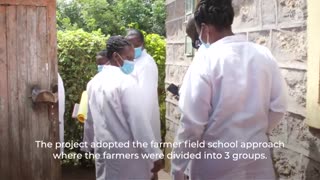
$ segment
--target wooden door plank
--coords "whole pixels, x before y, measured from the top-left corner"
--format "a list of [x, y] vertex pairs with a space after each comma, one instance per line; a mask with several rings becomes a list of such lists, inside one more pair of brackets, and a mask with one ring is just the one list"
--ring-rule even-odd
[[[20, 179], [32, 179], [32, 174], [30, 154], [30, 125], [28, 115], [27, 102], [29, 101], [28, 96], [32, 95], [28, 93], [27, 87], [28, 85], [28, 70], [27, 66], [29, 58], [29, 46], [27, 40], [28, 35], [26, 29], [27, 31], [27, 6], [17, 6], [17, 50], [16, 55], [17, 53], [18, 77], [18, 110], [19, 108], [18, 116], [19, 120], [20, 144], [21, 159], [20, 164], [24, 167], [21, 170]], [[29, 167], [24, 165], [29, 164]]]
[[19, 112], [17, 103], [19, 99], [18, 98], [18, 92], [17, 81], [18, 77], [17, 58], [17, 30], [16, 32], [17, 26], [17, 13], [16, 6], [7, 6], [6, 16], [7, 28], [7, 51], [8, 73], [8, 87], [9, 97], [8, 95], [9, 103], [9, 119], [8, 117], [9, 125], [8, 127], [10, 132], [9, 135], [9, 163], [11, 179], [20, 179], [19, 175], [21, 174], [20, 155], [20, 144], [19, 121], [18, 112]]
[[[37, 53], [39, 57], [37, 60], [38, 81], [40, 88], [50, 90], [49, 81], [49, 72], [48, 55], [47, 22], [46, 15], [47, 17], [47, 11], [45, 7], [37, 7], [37, 33], [38, 37], [37, 44]], [[38, 112], [39, 118], [39, 122], [38, 120], [40, 130], [38, 135], [38, 139], [47, 142], [49, 141], [49, 129], [50, 123], [48, 117], [48, 108], [45, 104], [38, 107], [39, 113]], [[42, 168], [41, 175], [41, 179], [46, 180], [50, 178], [49, 176], [51, 168], [50, 161], [52, 154], [49, 153], [52, 152], [48, 149], [41, 149], [40, 155], [41, 159], [42, 157], [40, 165]]]
[[[58, 84], [57, 75], [58, 71], [57, 60], [57, 47], [56, 26], [56, 6], [55, 1], [51, 1], [53, 2], [47, 6], [47, 17], [48, 47], [49, 45], [48, 51], [49, 73], [49, 77], [51, 85], [51, 87]], [[49, 115], [49, 119], [51, 124], [49, 133], [50, 141], [53, 142], [58, 142], [59, 140], [59, 128], [58, 103], [53, 106], [48, 108], [52, 108], [50, 113]], [[51, 172], [51, 180], [61, 179], [60, 168], [60, 160], [55, 159], [51, 158], [51, 163], [52, 167]], [[52, 149], [53, 151], [50, 153], [56, 153], [60, 152], [60, 149], [56, 150]]]
[[6, 50], [7, 52], [6, 41], [6, 9], [4, 6], [0, 6], [0, 61], [0, 112], [1, 116], [0, 121], [0, 143], [1, 141], [0, 150], [0, 158], [1, 156], [0, 165], [0, 173], [3, 179], [10, 179], [8, 171], [9, 173], [8, 165], [9, 161], [8, 156], [9, 158], [9, 152], [8, 148], [9, 146], [8, 115], [8, 94], [7, 77], [8, 79], [7, 72], [7, 55]]
[[[38, 68], [37, 63], [38, 59], [37, 52], [37, 39], [38, 41], [37, 32], [37, 8], [32, 6], [27, 9], [27, 27], [28, 41], [29, 53], [30, 57], [28, 63], [28, 84], [29, 94], [31, 94], [31, 88], [38, 84], [38, 75], [37, 70]], [[39, 164], [42, 158], [40, 157], [41, 148], [37, 148], [35, 141], [39, 140], [38, 135], [40, 130], [39, 126], [38, 109], [33, 104], [31, 100], [27, 102], [28, 110], [28, 117], [30, 125], [30, 152], [31, 150], [30, 158], [32, 159], [31, 166], [33, 177], [34, 180], [41, 180], [41, 174], [39, 170], [41, 168]]]
[[50, 66], [50, 72], [49, 74], [50, 78], [50, 82], [54, 84], [51, 85], [57, 84], [57, 71], [58, 73], [57, 66], [57, 46], [56, 19], [56, 5], [55, 3], [51, 3], [47, 8], [47, 19], [48, 25], [47, 23], [48, 33], [48, 39], [49, 43], [48, 54], [48, 58]]
[[[1, 143], [0, 152], [1, 157], [0, 166], [1, 178], [8, 179], [56, 180], [60, 179], [60, 164], [59, 160], [54, 160], [52, 154], [54, 149], [37, 148], [35, 141], [39, 140], [55, 142], [58, 141], [59, 130], [57, 105], [53, 109], [53, 114], [49, 117], [47, 105], [39, 105], [35, 108], [28, 97], [31, 93], [31, 89], [33, 85], [38, 85], [43, 89], [51, 90], [51, 86], [57, 83], [56, 31], [55, 12], [55, 0], [1, 0], [0, 4], [6, 4], [6, 6], [0, 6], [0, 41], [6, 43], [0, 43], [0, 112], [2, 116], [0, 120], [0, 139]], [[2, 170], [6, 171], [7, 175], [3, 176]], [[1, 49], [7, 49], [4, 53]], [[4, 166], [8, 169], [1, 168]], [[6, 153], [7, 155], [1, 156]]]
[[50, 1], [56, 1], [54, 0], [1, 0], [0, 3], [0, 5], [16, 5], [33, 6], [48, 6], [48, 4], [53, 3]]

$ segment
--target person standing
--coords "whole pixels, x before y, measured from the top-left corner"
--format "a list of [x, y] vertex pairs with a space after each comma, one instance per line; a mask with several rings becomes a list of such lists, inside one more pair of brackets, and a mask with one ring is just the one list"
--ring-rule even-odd
[[197, 50], [198, 50], [201, 45], [201, 43], [199, 39], [199, 35], [196, 30], [196, 27], [194, 17], [191, 17], [188, 21], [186, 27], [186, 32], [187, 36], [191, 39], [192, 43], [192, 47]]
[[[150, 123], [145, 113], [146, 104], [143, 103], [137, 104], [137, 102], [143, 102], [143, 92], [139, 87], [135, 79], [130, 75], [133, 71], [135, 67], [133, 62], [134, 56], [134, 47], [124, 37], [118, 36], [111, 36], [107, 43], [107, 56], [110, 62], [110, 65], [105, 66], [102, 71], [95, 76], [88, 85], [87, 89], [88, 95], [88, 112], [87, 127], [86, 131], [94, 132], [94, 143], [123, 143], [130, 142], [130, 148], [114, 148], [94, 147], [95, 154], [101, 155], [99, 157], [104, 157], [107, 153], [113, 157], [120, 154], [124, 155], [139, 154], [143, 153], [152, 154], [160, 154], [163, 152], [158, 148], [153, 148], [149, 146], [145, 148], [133, 148], [131, 143], [136, 141], [149, 143], [155, 140]], [[99, 158], [95, 159], [96, 171], [96, 179], [99, 180], [111, 179], [109, 180], [144, 179], [151, 179], [153, 173], [157, 173], [162, 167], [162, 161], [157, 158], [150, 159], [136, 158], [135, 156], [129, 158]]]
[[129, 42], [133, 44], [134, 48], [135, 71], [133, 72], [133, 76], [137, 78], [139, 87], [143, 90], [144, 99], [145, 99], [144, 103], [147, 107], [145, 111], [147, 118], [150, 120], [153, 132], [157, 142], [161, 142], [161, 136], [160, 117], [158, 97], [158, 69], [156, 64], [154, 60], [147, 52], [145, 48], [145, 42], [144, 37], [141, 31], [134, 29], [128, 31], [126, 38]]
[[[199, 54], [199, 60], [191, 65], [189, 75], [185, 77], [180, 92], [179, 106], [182, 112], [182, 116], [175, 140], [176, 143], [188, 141], [193, 142], [221, 142], [230, 143], [235, 142], [268, 143], [268, 135], [281, 119], [286, 111], [287, 105], [286, 99], [285, 84], [276, 61], [269, 50], [264, 47], [247, 41], [245, 36], [233, 34], [231, 26], [233, 22], [234, 14], [231, 0], [201, 0], [197, 6], [195, 13], [196, 28], [199, 33], [199, 38], [206, 50]], [[173, 149], [173, 153], [194, 153], [221, 154], [223, 158], [217, 159], [204, 158], [198, 159], [172, 159], [171, 172], [175, 180], [184, 179], [184, 171], [190, 162], [190, 178], [196, 180], [208, 179], [223, 180], [236, 178], [240, 180], [253, 179], [275, 179], [275, 175], [269, 148], [244, 149], [239, 146], [234, 148], [210, 147], [208, 145], [203, 148], [194, 148], [187, 146], [178, 147]], [[252, 155], [257, 154], [264, 155], [260, 159], [244, 158], [235, 159], [235, 155], [240, 154]]]
[[[107, 50], [103, 50], [99, 52], [98, 52], [96, 56], [96, 58], [97, 72], [100, 73], [106, 65], [109, 65], [110, 63], [109, 59], [107, 57]], [[93, 127], [89, 125], [93, 125], [92, 124], [88, 124], [87, 121], [84, 121], [84, 125], [83, 142], [90, 144], [94, 141], [94, 136]], [[81, 147], [81, 151], [88, 152], [92, 151], [92, 148], [89, 146], [85, 146], [87, 147]], [[90, 86], [91, 80], [87, 83], [87, 86]]]
[[98, 52], [96, 57], [96, 61], [98, 72], [98, 73], [102, 71], [102, 70], [105, 65], [109, 65], [109, 61], [107, 57], [107, 50], [103, 50], [99, 52]]

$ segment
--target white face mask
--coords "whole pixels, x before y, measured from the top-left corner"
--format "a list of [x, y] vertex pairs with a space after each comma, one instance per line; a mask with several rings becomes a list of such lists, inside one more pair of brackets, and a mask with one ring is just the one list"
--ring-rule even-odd
[[97, 69], [98, 73], [102, 71], [104, 66], [105, 65], [97, 65]]

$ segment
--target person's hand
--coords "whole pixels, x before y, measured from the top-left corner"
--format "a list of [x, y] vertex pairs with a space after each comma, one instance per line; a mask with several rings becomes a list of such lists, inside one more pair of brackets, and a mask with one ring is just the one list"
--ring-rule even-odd
[[156, 161], [154, 161], [154, 166], [151, 170], [151, 172], [155, 174], [159, 172], [160, 170], [164, 168], [164, 160], [160, 159]]

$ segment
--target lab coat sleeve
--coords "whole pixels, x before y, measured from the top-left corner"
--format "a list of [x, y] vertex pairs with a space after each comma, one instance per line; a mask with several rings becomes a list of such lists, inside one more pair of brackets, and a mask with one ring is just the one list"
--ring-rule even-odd
[[[149, 143], [147, 148], [143, 148], [144, 153], [162, 154], [162, 151], [158, 148], [152, 148], [150, 145], [152, 141], [156, 143], [156, 140], [152, 131], [152, 128], [150, 122], [147, 118], [146, 113], [145, 115], [146, 104], [144, 104], [144, 97], [141, 90], [138, 86], [139, 85], [132, 85], [132, 86], [125, 88], [122, 94], [122, 103], [124, 115], [127, 121], [131, 131], [133, 141], [145, 142]], [[159, 159], [153, 159], [154, 161]]]
[[[201, 141], [202, 135], [207, 124], [209, 119], [209, 115], [212, 110], [211, 102], [210, 102], [212, 94], [214, 93], [208, 75], [203, 72], [207, 72], [197, 64], [192, 64], [193, 67], [190, 67], [188, 75], [184, 79], [183, 84], [181, 88], [180, 95], [179, 106], [182, 112], [182, 116], [175, 140], [175, 142], [181, 143], [181, 146], [173, 149], [173, 153], [197, 153], [198, 149], [189, 147], [184, 145], [184, 141], [190, 140], [190, 142], [194, 142]], [[174, 179], [183, 179], [184, 172], [190, 160], [184, 159], [172, 159], [171, 173], [172, 173]]]
[[[65, 142], [64, 141], [64, 122], [65, 104], [65, 91], [63, 81], [59, 73], [58, 74], [58, 95], [59, 103], [58, 101], [59, 111], [59, 138], [61, 143]], [[60, 152], [64, 152], [64, 149], [62, 148], [61, 147]]]
[[[154, 106], [158, 105], [159, 104], [155, 101], [158, 101], [157, 91], [158, 83], [158, 72], [156, 64], [152, 63], [153, 62], [148, 62], [148, 63], [145, 68], [143, 68], [139, 73], [139, 87], [143, 90], [143, 94], [145, 98], [144, 97], [147, 110], [146, 108], [145, 112], [149, 114], [149, 117], [147, 117], [153, 121], [160, 120], [159, 117], [156, 119], [151, 119], [154, 118], [152, 112], [153, 114], [153, 108], [155, 108]], [[151, 61], [153, 61], [153, 59], [148, 59]]]
[[283, 117], [287, 109], [287, 90], [285, 82], [283, 78], [280, 70], [274, 59], [274, 66], [272, 74], [272, 81], [270, 105], [268, 117], [269, 121], [268, 129], [268, 133], [269, 133], [276, 127], [279, 122]]
[[[91, 145], [91, 144], [94, 140], [94, 131], [93, 120], [90, 108], [90, 106], [88, 106], [87, 118], [84, 123], [84, 129], [83, 142], [88, 146], [81, 148], [82, 151], [89, 152], [92, 150]], [[90, 82], [89, 82], [87, 87], [88, 97], [88, 101], [89, 103], [91, 93], [90, 86]]]
[[146, 66], [139, 72], [139, 84], [140, 88], [143, 90], [145, 109], [145, 113], [147, 113], [148, 119], [152, 124], [151, 125], [153, 128], [153, 132], [157, 141], [157, 142], [161, 142], [160, 117], [159, 109], [158, 94], [157, 95], [158, 87], [158, 71], [157, 66], [152, 58], [150, 57], [147, 62]]
[[[139, 83], [142, 88], [143, 89], [147, 89], [148, 91], [146, 92], [152, 92], [155, 90], [157, 90], [158, 82], [158, 70], [156, 64], [153, 62], [149, 62], [146, 68], [142, 68], [144, 69], [139, 73], [141, 73], [140, 77], [144, 77], [138, 80], [142, 82], [139, 82]], [[150, 61], [155, 61], [152, 59], [150, 59]], [[150, 97], [153, 99], [156, 97]], [[151, 96], [150, 94], [149, 96]]]

